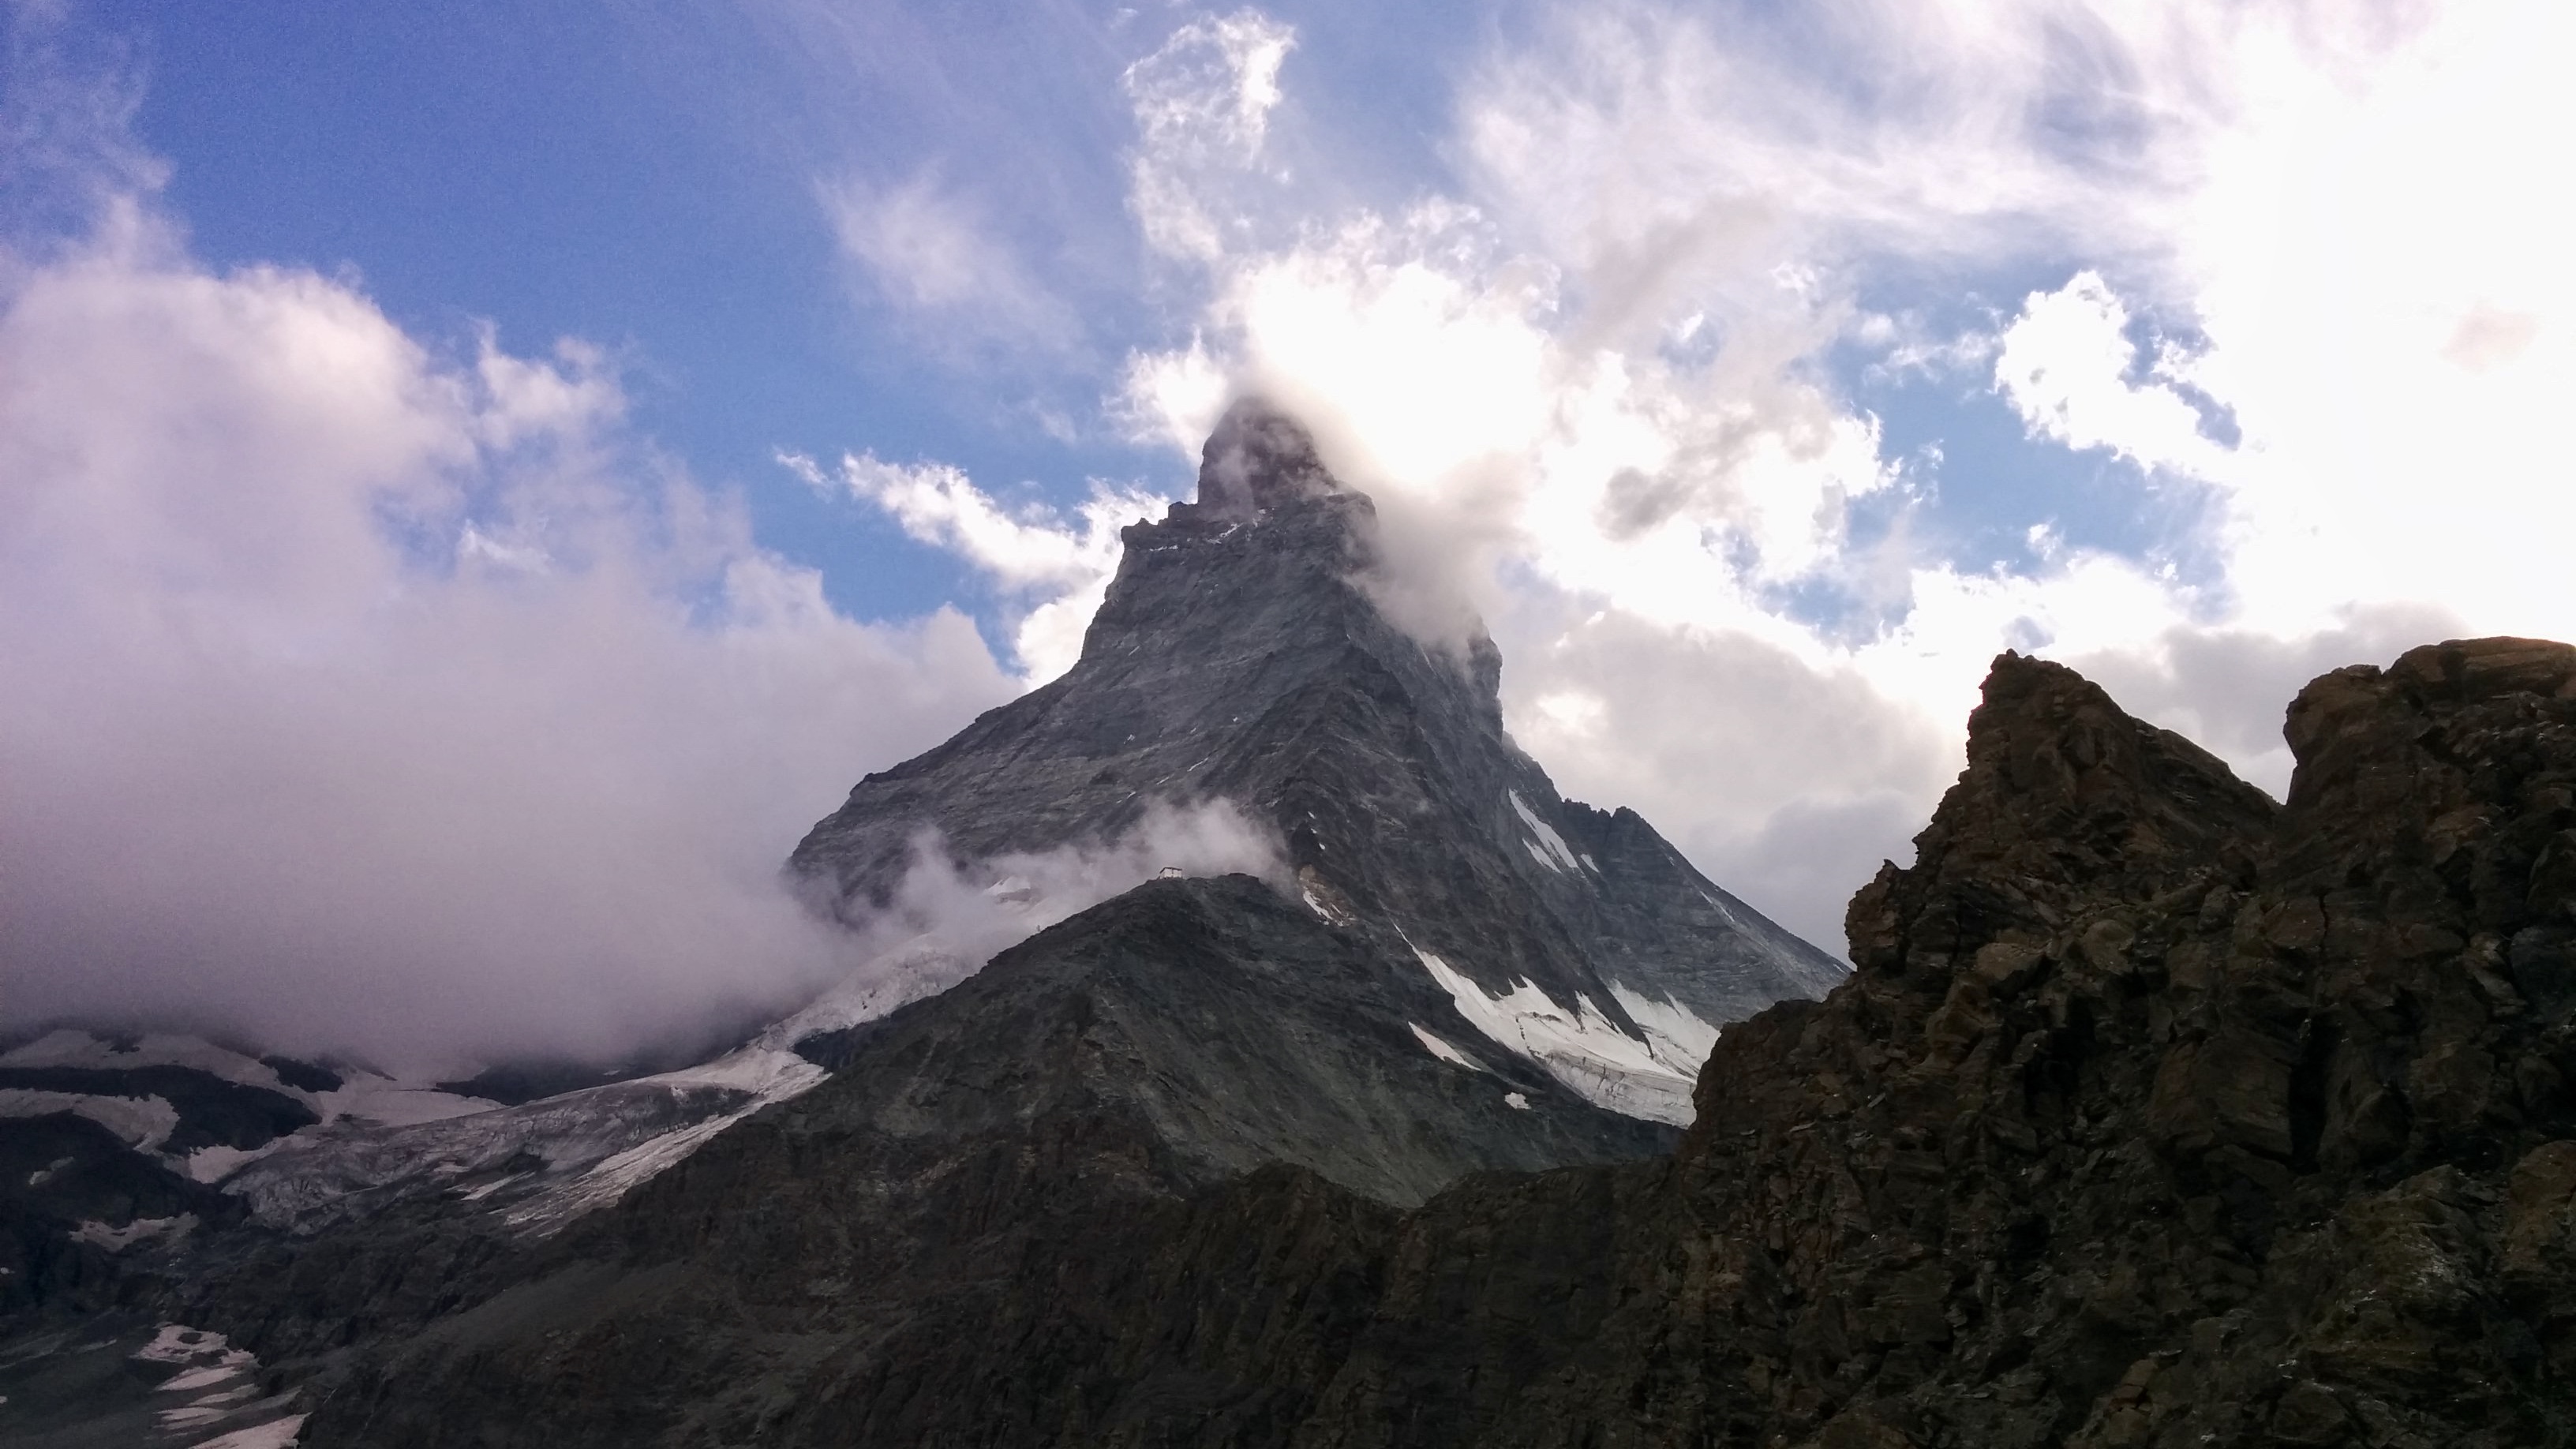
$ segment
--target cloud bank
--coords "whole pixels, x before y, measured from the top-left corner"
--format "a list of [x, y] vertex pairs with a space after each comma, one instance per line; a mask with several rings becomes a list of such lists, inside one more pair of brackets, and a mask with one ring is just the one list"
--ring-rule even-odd
[[5, 1025], [57, 1018], [218, 1024], [274, 1047], [435, 1068], [517, 1053], [606, 1057], [794, 1005], [850, 968], [858, 943], [805, 917], [776, 879], [786, 848], [859, 774], [923, 748], [1013, 689], [960, 613], [870, 625], [836, 615], [814, 576], [756, 547], [736, 510], [630, 436], [613, 373], [587, 348], [517, 356], [490, 338], [447, 356], [403, 333], [349, 282], [282, 268], [209, 273], [140, 197], [114, 200], [91, 235], [45, 259], [15, 259], [0, 290], [0, 695], [0, 920], [6, 933]]

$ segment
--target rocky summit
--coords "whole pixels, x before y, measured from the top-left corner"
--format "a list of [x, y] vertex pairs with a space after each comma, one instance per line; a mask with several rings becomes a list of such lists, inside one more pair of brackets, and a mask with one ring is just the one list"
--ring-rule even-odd
[[[1699, 877], [1640, 820], [1563, 801], [1501, 730], [1491, 644], [1420, 642], [1373, 605], [1374, 523], [1291, 422], [1241, 408], [1210, 443], [1198, 501], [1138, 527], [1078, 667], [920, 758], [867, 780], [798, 847], [792, 869], [818, 905], [865, 929], [904, 908], [921, 873], [1017, 896], [979, 864], [1125, 839], [1160, 810], [1223, 802], [1269, 852], [1254, 873], [1154, 877], [1065, 916], [933, 995], [796, 1019], [693, 1071], [450, 1114], [387, 1134], [333, 1120], [341, 1099], [302, 1063], [223, 1067], [266, 1095], [192, 1087], [178, 1108], [111, 1110], [80, 1042], [21, 1049], [22, 1090], [93, 1104], [51, 1117], [0, 1187], [15, 1216], [0, 1441], [140, 1444], [162, 1382], [300, 1419], [304, 1446], [1814, 1446], [2511, 1446], [2576, 1440], [2576, 648], [2508, 638], [2438, 644], [2317, 679], [2289, 707], [2295, 779], [2279, 804], [2059, 664], [2002, 655], [1969, 722], [1966, 768], [1914, 845], [1853, 898], [1847, 976]], [[118, 1131], [148, 1141], [288, 1142], [215, 1183], [110, 1170]], [[189, 1229], [95, 1222], [48, 1238], [64, 1212], [116, 1213], [116, 1193], [188, 1213]], [[127, 1070], [183, 1066], [180, 1047], [142, 1043]]]

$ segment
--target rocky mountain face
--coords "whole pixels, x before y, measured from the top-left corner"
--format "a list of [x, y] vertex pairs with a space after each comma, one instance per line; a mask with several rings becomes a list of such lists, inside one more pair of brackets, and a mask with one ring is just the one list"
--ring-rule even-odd
[[[2136, 721], [2066, 668], [2004, 655], [1971, 722], [1969, 763], [1904, 868], [1887, 867], [1850, 909], [1856, 974], [1822, 1002], [1786, 1001], [1724, 1034], [1697, 1081], [1697, 1119], [1669, 1157], [1464, 1179], [1407, 1211], [1294, 1165], [1217, 1175], [1179, 1170], [1144, 1105], [1111, 1109], [1064, 1076], [1039, 1110], [933, 1142], [944, 1095], [998, 1105], [1000, 1083], [943, 1074], [899, 1014], [877, 1064], [738, 1129], [619, 1205], [559, 1266], [367, 1365], [315, 1417], [316, 1442], [1271, 1445], [2521, 1445], [2576, 1439], [2576, 1101], [2576, 649], [2485, 639], [2322, 677], [2290, 709], [2296, 783], [2279, 808], [2184, 740]], [[1037, 940], [963, 988], [992, 991], [1057, 950], [1106, 962], [1251, 887], [1175, 881]], [[1031, 1016], [1023, 1041], [1078, 1030]]]
[[1379, 551], [1372, 503], [1330, 478], [1301, 427], [1252, 403], [1225, 417], [1206, 447], [1197, 501], [1124, 531], [1125, 556], [1073, 671], [984, 717], [938, 749], [866, 780], [796, 848], [792, 864], [831, 908], [861, 919], [890, 903], [926, 829], [957, 862], [1115, 836], [1157, 802], [1230, 801], [1280, 837], [1296, 893], [1396, 978], [1428, 975], [1459, 1003], [1432, 1031], [1458, 1037], [1460, 1013], [1595, 1102], [1681, 1125], [1689, 1119], [1689, 1082], [1716, 1028], [1788, 996], [1820, 996], [1844, 969], [1708, 882], [1631, 810], [1605, 812], [1561, 799], [1541, 768], [1509, 742], [1499, 712], [1500, 656], [1479, 628], [1453, 653], [1394, 626], [1370, 596]]

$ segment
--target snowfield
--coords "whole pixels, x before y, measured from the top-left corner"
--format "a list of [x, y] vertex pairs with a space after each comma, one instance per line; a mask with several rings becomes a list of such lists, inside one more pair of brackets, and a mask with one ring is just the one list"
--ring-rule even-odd
[[[1671, 1002], [1645, 1004], [1662, 1019], [1660, 1027], [1637, 1018], [1650, 1032], [1643, 1041], [1622, 1031], [1589, 998], [1578, 995], [1572, 1012], [1556, 1003], [1534, 984], [1523, 980], [1497, 998], [1436, 954], [1414, 947], [1422, 966], [1451, 997], [1463, 1017], [1494, 1042], [1529, 1059], [1587, 1100], [1614, 1112], [1685, 1127], [1693, 1118], [1692, 1092], [1705, 1048], [1692, 1057], [1684, 1043], [1703, 1034], [1712, 1045], [1717, 1032]], [[1632, 994], [1620, 991], [1620, 1004], [1626, 1010]]]

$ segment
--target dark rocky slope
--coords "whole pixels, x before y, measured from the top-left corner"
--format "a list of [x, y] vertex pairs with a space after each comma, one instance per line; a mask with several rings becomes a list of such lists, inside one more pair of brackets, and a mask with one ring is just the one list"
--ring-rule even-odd
[[[310, 1443], [1504, 1445], [2564, 1444], [2576, 1435], [2576, 1124], [2567, 1087], [2576, 1045], [2576, 649], [2496, 639], [2430, 647], [2313, 683], [2289, 713], [2298, 777], [2279, 809], [2183, 740], [2130, 719], [2070, 670], [2005, 655], [1972, 722], [1968, 766], [1903, 870], [1890, 866], [1852, 905], [1856, 976], [1821, 1003], [1788, 1002], [1727, 1033], [1698, 1081], [1698, 1120], [1668, 1159], [1469, 1179], [1403, 1214], [1294, 1167], [1215, 1175], [1171, 1160], [1139, 1101], [1093, 1098], [1071, 1077], [952, 1148], [916, 1155], [899, 1111], [939, 1075], [889, 1066], [837, 1115], [812, 1102], [753, 1122], [610, 1213], [558, 1269], [437, 1328], [344, 1385], [311, 1424]], [[1210, 898], [1196, 884], [1130, 903], [1141, 914]]]

